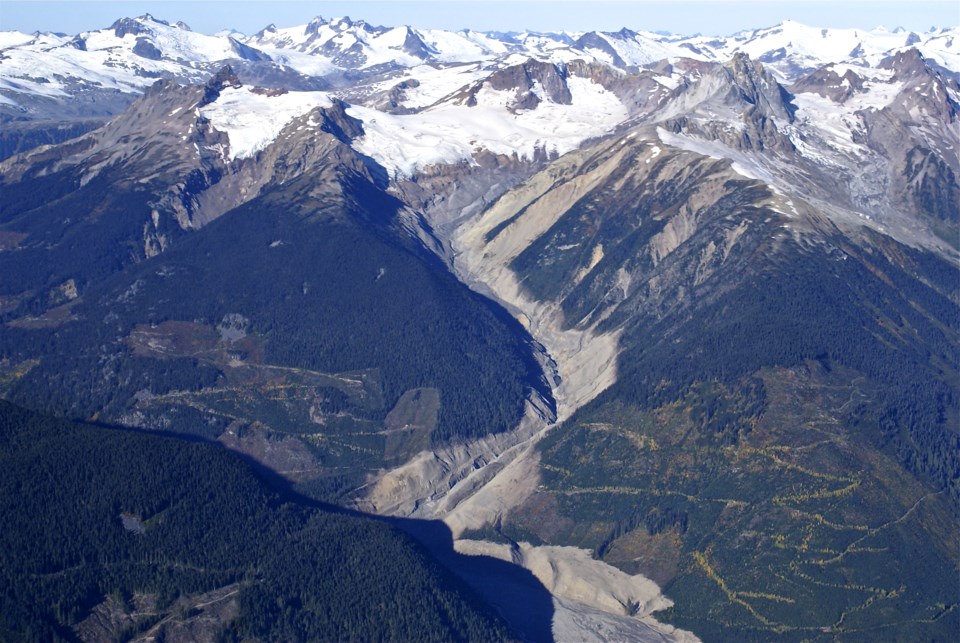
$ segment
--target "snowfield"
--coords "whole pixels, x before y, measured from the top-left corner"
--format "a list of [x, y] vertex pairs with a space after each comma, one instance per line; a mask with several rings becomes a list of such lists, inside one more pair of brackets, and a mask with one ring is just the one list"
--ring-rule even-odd
[[573, 98], [572, 105], [556, 104], [544, 99], [535, 109], [510, 112], [508, 107], [516, 96], [514, 91], [497, 91], [485, 86], [477, 95], [478, 105], [471, 107], [452, 101], [409, 115], [391, 115], [366, 107], [352, 106], [347, 113], [363, 121], [365, 136], [353, 143], [357, 150], [372, 157], [396, 176], [409, 176], [418, 169], [440, 164], [454, 164], [471, 160], [474, 153], [484, 150], [497, 154], [531, 159], [540, 151], [559, 156], [576, 148], [586, 139], [604, 134], [614, 128], [627, 117], [627, 109], [613, 94], [587, 79], [569, 78], [567, 82]]
[[269, 96], [252, 92], [246, 87], [224, 89], [216, 101], [200, 109], [200, 115], [208, 119], [216, 130], [226, 133], [229, 138], [229, 160], [251, 157], [271, 144], [289, 122], [319, 107], [330, 107], [333, 101], [326, 92], [290, 92], [277, 96]]

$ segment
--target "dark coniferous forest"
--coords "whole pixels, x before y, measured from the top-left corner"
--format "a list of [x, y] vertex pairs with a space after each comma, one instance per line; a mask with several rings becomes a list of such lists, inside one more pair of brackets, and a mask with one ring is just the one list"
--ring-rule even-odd
[[504, 624], [410, 538], [382, 522], [308, 507], [281, 498], [254, 475], [249, 465], [215, 445], [73, 423], [30, 412], [4, 402], [0, 404], [0, 500], [5, 527], [0, 534], [0, 639], [12, 641], [75, 640], [90, 628], [91, 613], [115, 627], [99, 634], [121, 640], [148, 633], [222, 640], [499, 640], [511, 638]]

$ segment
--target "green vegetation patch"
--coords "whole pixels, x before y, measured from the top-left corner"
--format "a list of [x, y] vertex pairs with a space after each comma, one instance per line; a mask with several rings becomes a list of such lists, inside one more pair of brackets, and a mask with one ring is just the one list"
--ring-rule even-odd
[[588, 407], [540, 443], [544, 488], [513, 519], [518, 530], [532, 530], [558, 542], [591, 548], [597, 556], [631, 573], [643, 573], [657, 580], [676, 605], [662, 617], [707, 639], [858, 640], [878, 635], [887, 640], [924, 638], [948, 640], [960, 625], [955, 581], [960, 570], [960, 537], [955, 530], [957, 515], [945, 492], [920, 482], [865, 434], [871, 424], [851, 422], [850, 411], [872, 403], [879, 391], [855, 371], [809, 362], [792, 369], [765, 369], [735, 386], [699, 381], [679, 401], [652, 410], [613, 401]]

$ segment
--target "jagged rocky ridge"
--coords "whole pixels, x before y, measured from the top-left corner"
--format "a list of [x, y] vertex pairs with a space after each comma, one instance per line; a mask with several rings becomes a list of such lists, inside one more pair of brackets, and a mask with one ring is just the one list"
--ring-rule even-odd
[[[0, 82], [0, 113], [5, 121], [33, 122], [33, 130], [50, 131], [43, 121], [111, 116], [123, 110], [135, 97], [159, 77], [198, 84], [228, 61], [244, 81], [262, 86], [306, 90], [336, 89], [343, 98], [365, 96], [371, 87], [412, 70], [465, 65], [496, 69], [512, 66], [524, 58], [561, 63], [580, 61], [632, 72], [666, 59], [724, 62], [740, 52], [762, 62], [782, 81], [791, 82], [831, 61], [874, 67], [884, 58], [911, 47], [918, 48], [942, 74], [957, 74], [956, 29], [934, 29], [922, 34], [901, 32], [817, 29], [791, 22], [724, 38], [680, 37], [629, 30], [572, 34], [448, 32], [408, 27], [379, 27], [347, 18], [315, 19], [308, 24], [290, 28], [269, 27], [251, 36], [229, 32], [209, 36], [191, 31], [182, 21], [172, 24], [148, 15], [121, 19], [107, 28], [75, 35], [4, 33], [0, 39], [4, 80]], [[28, 141], [43, 134], [26, 135]]]

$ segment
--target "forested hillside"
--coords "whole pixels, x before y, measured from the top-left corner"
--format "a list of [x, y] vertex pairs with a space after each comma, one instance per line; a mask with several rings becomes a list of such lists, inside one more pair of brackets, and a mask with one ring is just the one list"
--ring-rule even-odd
[[[137, 218], [137, 192], [116, 198], [101, 184], [89, 183], [60, 205], [12, 202], [9, 210], [23, 210], [5, 225], [28, 238], [17, 252], [0, 253], [4, 287], [10, 294], [0, 346], [0, 391], [17, 404], [64, 416], [219, 437], [229, 425], [295, 438], [286, 442], [299, 459], [272, 468], [289, 466], [314, 496], [330, 498], [361, 483], [366, 472], [435, 445], [505, 431], [516, 426], [528, 395], [550, 397], [528, 336], [505, 311], [461, 285], [432, 255], [398, 229], [400, 203], [364, 179], [333, 168], [347, 196], [333, 191], [322, 199], [302, 200], [307, 179], [274, 189], [178, 241], [160, 256], [130, 259], [123, 249], [129, 242], [99, 233], [102, 226], [120, 237], [133, 233], [119, 224]], [[49, 218], [64, 219], [65, 236], [48, 236], [62, 226]], [[43, 181], [26, 183], [42, 191]], [[410, 416], [417, 421], [387, 420]]]
[[253, 475], [248, 465], [217, 446], [127, 431], [65, 422], [0, 402], [0, 509], [5, 521], [0, 536], [0, 638], [11, 641], [116, 640], [146, 635], [173, 640], [499, 640], [512, 638], [500, 620], [407, 537], [382, 522], [301, 506], [281, 499]]

